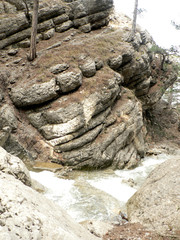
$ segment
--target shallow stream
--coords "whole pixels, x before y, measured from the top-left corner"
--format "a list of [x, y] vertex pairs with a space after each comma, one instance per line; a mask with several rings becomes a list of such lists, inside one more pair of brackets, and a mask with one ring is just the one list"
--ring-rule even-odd
[[77, 171], [71, 173], [68, 179], [57, 178], [54, 173], [49, 171], [34, 172], [30, 172], [32, 178], [36, 180], [45, 186], [47, 190], [44, 194], [46, 197], [53, 200], [69, 213], [75, 220], [79, 222], [87, 220], [110, 220], [114, 217], [117, 216], [119, 211], [126, 212], [126, 202], [137, 190], [142, 184], [152, 170], [159, 164], [170, 158], [171, 156], [163, 154], [155, 156], [145, 157], [140, 166], [132, 170], [115, 170], [109, 169], [98, 171], [85, 172]]

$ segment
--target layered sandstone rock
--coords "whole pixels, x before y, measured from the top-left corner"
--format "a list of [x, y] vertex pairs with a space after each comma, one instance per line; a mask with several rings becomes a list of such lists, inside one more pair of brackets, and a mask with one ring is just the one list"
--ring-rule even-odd
[[[151, 108], [161, 97], [165, 89], [176, 80], [176, 74], [169, 63], [165, 72], [161, 68], [161, 59], [159, 55], [154, 56], [150, 49], [154, 43], [147, 32], [138, 29], [134, 41], [130, 43], [125, 40], [130, 31], [130, 20], [126, 19], [126, 25], [119, 29], [105, 28], [89, 34], [83, 33], [73, 29], [57, 34], [48, 46], [47, 42], [40, 42], [38, 58], [32, 63], [27, 62], [26, 58], [21, 55], [24, 50], [11, 54], [10, 49], [1, 61], [6, 66], [0, 74], [1, 85], [3, 90], [0, 94], [0, 110], [2, 114], [0, 120], [0, 144], [8, 151], [25, 160], [51, 161], [74, 168], [103, 168], [111, 165], [115, 168], [130, 168], [135, 167], [144, 155], [144, 136], [146, 132], [143, 122], [143, 111]], [[45, 31], [45, 26], [51, 29], [54, 25], [59, 26], [65, 22], [72, 21], [78, 27], [96, 23], [107, 17], [108, 12], [112, 4], [112, 0], [99, 1], [95, 9], [95, 1], [69, 1], [64, 5], [55, 5], [50, 11], [48, 6], [40, 8], [40, 17], [39, 31]], [[18, 33], [30, 30], [28, 28]]]
[[[53, 37], [55, 31], [60, 33], [66, 31], [71, 28], [78, 28], [84, 32], [88, 32], [92, 29], [96, 29], [104, 26], [108, 24], [109, 13], [113, 6], [113, 0], [108, 0], [94, 1], [79, 0], [77, 1], [71, 1], [67, 3], [64, 1], [54, 2], [40, 1], [40, 7], [38, 15], [38, 33], [41, 33], [41, 39], [47, 40]], [[0, 50], [12, 44], [20, 42], [30, 37], [30, 31], [32, 14], [32, 10], [33, 0], [26, 1], [26, 6], [23, 1], [4, 0], [4, 4], [0, 4], [0, 11], [2, 11], [3, 15], [2, 19], [0, 19]], [[29, 47], [29, 43], [25, 45], [20, 43], [19, 45], [22, 47]], [[11, 17], [9, 17], [8, 13], [11, 13]]]

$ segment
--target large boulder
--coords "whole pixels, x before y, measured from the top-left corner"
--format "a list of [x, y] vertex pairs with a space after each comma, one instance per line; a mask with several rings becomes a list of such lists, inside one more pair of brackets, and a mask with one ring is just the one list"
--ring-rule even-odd
[[180, 158], [174, 158], [176, 159], [171, 159], [162, 164], [153, 171], [147, 179], [141, 188], [131, 197], [127, 204], [128, 215], [130, 222], [139, 222], [149, 229], [154, 230], [161, 234], [171, 236], [177, 237], [178, 240], [180, 236], [180, 180]]
[[11, 91], [10, 95], [12, 100], [15, 105], [19, 107], [23, 107], [27, 106], [34, 105], [46, 102], [55, 98], [58, 96], [59, 87], [56, 84], [56, 83], [55, 79], [51, 79], [50, 81], [42, 83], [36, 83], [32, 85], [28, 86], [28, 85], [21, 86], [17, 85], [17, 86], [12, 88]]
[[14, 176], [14, 177], [18, 179], [28, 186], [31, 186], [31, 180], [29, 172], [24, 164], [19, 158], [12, 155], [7, 152], [1, 146], [0, 148], [0, 171], [6, 173], [7, 173]]
[[58, 85], [60, 86], [60, 90], [64, 93], [66, 93], [76, 89], [77, 88], [81, 86], [82, 82], [82, 76], [81, 72], [77, 69], [78, 70], [75, 70], [71, 72], [71, 71], [59, 74], [58, 76], [57, 74], [57, 80], [56, 80]]
[[91, 234], [84, 228], [74, 221], [66, 212], [53, 202], [47, 199], [42, 195], [29, 187], [24, 185], [23, 183], [16, 179], [11, 175], [4, 173], [0, 172], [0, 216], [0, 239], [9, 239], [17, 240], [24, 239], [28, 240], [35, 239], [51, 240], [49, 239], [64, 240], [97, 240], [100, 239]]

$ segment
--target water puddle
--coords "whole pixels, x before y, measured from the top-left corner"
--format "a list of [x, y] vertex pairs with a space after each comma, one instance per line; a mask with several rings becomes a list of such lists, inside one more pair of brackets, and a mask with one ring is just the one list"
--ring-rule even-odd
[[80, 222], [86, 220], [110, 220], [117, 215], [119, 211], [126, 212], [126, 202], [137, 190], [142, 184], [152, 170], [159, 164], [170, 158], [170, 156], [161, 154], [160, 155], [151, 157], [146, 157], [140, 166], [132, 170], [116, 170], [106, 169], [106, 170], [86, 172], [78, 171], [73, 172], [68, 179], [62, 179], [55, 176], [53, 172], [48, 171], [34, 172], [30, 172], [32, 178], [36, 180], [45, 186], [47, 190], [44, 194], [46, 197], [53, 200], [69, 213], [76, 221]]

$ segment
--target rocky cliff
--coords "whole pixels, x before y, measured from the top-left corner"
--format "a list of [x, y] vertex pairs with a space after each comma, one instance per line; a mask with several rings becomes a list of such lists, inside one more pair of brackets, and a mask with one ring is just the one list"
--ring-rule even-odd
[[[76, 169], [89, 168], [93, 169], [107, 167], [111, 165], [115, 168], [131, 168], [136, 166], [140, 158], [144, 156], [144, 139], [146, 132], [143, 121], [143, 112], [149, 109], [160, 99], [164, 92], [176, 79], [176, 74], [173, 70], [172, 64], [166, 63], [166, 69], [161, 69], [161, 56], [152, 53], [151, 48], [154, 42], [147, 32], [138, 29], [135, 38], [131, 43], [127, 41], [131, 26], [131, 21], [126, 17], [122, 17], [118, 28], [106, 27], [112, 4], [111, 0], [92, 1], [84, 0], [74, 1], [42, 2], [39, 13], [38, 58], [33, 62], [27, 62], [28, 49], [18, 49], [17, 46], [29, 46], [30, 22], [24, 12], [24, 6], [20, 7], [17, 6], [18, 1], [5, 1], [4, 6], [12, 6], [12, 14], [4, 8], [4, 17], [0, 20], [1, 52], [0, 62], [2, 70], [0, 74], [1, 89], [0, 94], [0, 145], [8, 151], [25, 160], [40, 161], [50, 161], [69, 166]], [[6, 47], [11, 44], [16, 44], [11, 47]], [[29, 1], [29, 10], [31, 6]]]

